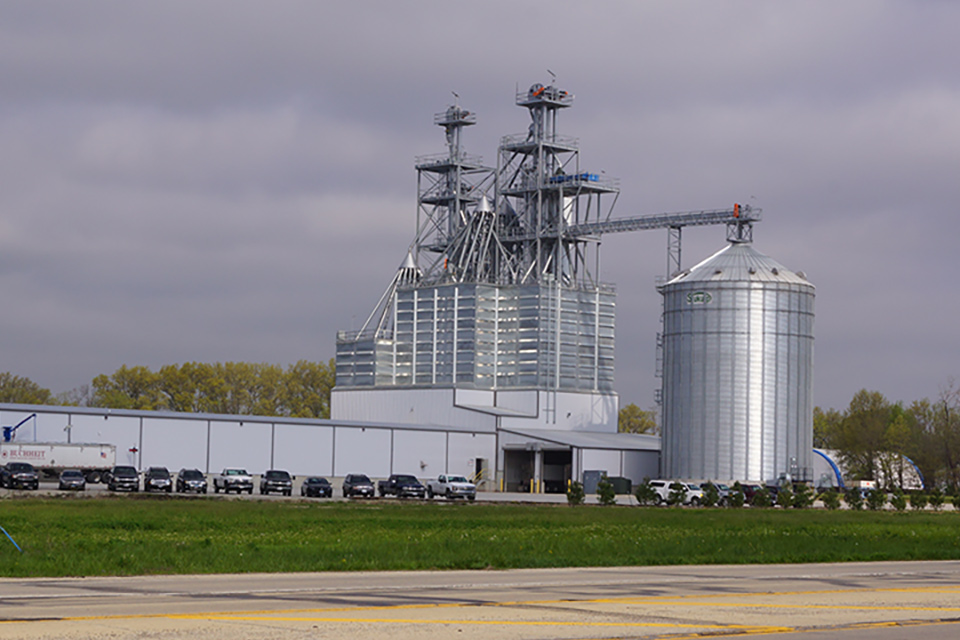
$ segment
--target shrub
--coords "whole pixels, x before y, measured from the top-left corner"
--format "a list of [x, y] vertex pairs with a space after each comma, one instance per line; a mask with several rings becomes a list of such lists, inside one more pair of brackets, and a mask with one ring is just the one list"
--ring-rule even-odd
[[793, 507], [799, 509], [807, 508], [812, 504], [814, 495], [812, 488], [805, 484], [798, 484], [795, 489], [793, 500]]
[[953, 507], [955, 511], [960, 511], [960, 492], [958, 492], [953, 494], [951, 500]]
[[585, 492], [582, 483], [576, 481], [572, 481], [569, 486], [567, 492], [568, 505], [574, 506], [583, 504], [585, 500]]
[[819, 495], [819, 498], [827, 510], [837, 510], [840, 505], [840, 496], [839, 492], [832, 489], [833, 488], [829, 488]]
[[741, 485], [737, 481], [731, 489], [726, 501], [727, 506], [734, 508], [740, 508], [744, 505], [745, 497]]
[[930, 492], [928, 495], [928, 500], [930, 505], [934, 511], [941, 511], [945, 499], [943, 492], [939, 488], [935, 487]]
[[785, 509], [792, 507], [794, 504], [794, 499], [795, 495], [789, 485], [788, 485], [781, 488], [778, 492], [776, 498], [776, 502]]
[[597, 488], [597, 493], [599, 504], [603, 506], [610, 506], [616, 504], [616, 494], [612, 483], [609, 482], [605, 475], [598, 483]]
[[890, 499], [890, 503], [896, 511], [903, 511], [906, 507], [907, 501], [902, 489], [896, 488], [893, 493]]
[[875, 511], [882, 509], [885, 505], [887, 501], [887, 497], [885, 492], [879, 488], [873, 488], [867, 493], [866, 502], [867, 506], [870, 510]]
[[670, 486], [667, 502], [670, 505], [675, 505], [679, 506], [685, 503], [688, 490], [685, 484], [675, 481]]
[[862, 510], [864, 502], [861, 490], [857, 487], [851, 487], [846, 490], [844, 494], [844, 502], [853, 510]]
[[909, 495], [909, 502], [912, 509], [919, 510], [923, 510], [926, 506], [928, 502], [928, 499], [925, 493], [920, 492], [916, 492]]
[[645, 478], [637, 487], [634, 494], [640, 505], [644, 506], [656, 504], [658, 495], [656, 491], [649, 483], [649, 478]]
[[715, 484], [709, 481], [700, 486], [703, 492], [702, 505], [708, 507], [716, 506], [720, 500], [719, 491]]
[[756, 492], [753, 497], [751, 502], [751, 506], [764, 508], [772, 506], [772, 499], [769, 490], [765, 487]]

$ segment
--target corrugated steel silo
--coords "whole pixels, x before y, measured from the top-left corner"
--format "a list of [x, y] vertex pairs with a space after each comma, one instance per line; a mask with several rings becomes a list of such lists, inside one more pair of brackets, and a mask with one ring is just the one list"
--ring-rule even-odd
[[764, 481], [788, 473], [795, 479], [812, 480], [812, 399], [814, 287], [801, 272], [792, 272], [744, 242], [733, 242], [706, 260], [670, 279], [660, 290], [664, 296], [663, 371], [663, 470], [667, 478]]

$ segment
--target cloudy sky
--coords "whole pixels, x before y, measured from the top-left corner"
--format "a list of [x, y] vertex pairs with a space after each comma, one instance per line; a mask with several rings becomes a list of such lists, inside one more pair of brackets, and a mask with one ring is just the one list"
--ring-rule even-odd
[[[480, 120], [465, 133], [466, 149], [493, 163], [500, 135], [525, 131], [530, 118], [514, 102], [515, 91], [558, 74], [557, 84], [577, 95], [574, 107], [561, 114], [562, 133], [579, 137], [584, 165], [622, 179], [616, 216], [725, 207], [739, 201], [764, 208], [764, 220], [755, 228], [755, 248], [807, 275], [817, 287], [815, 399], [819, 406], [844, 408], [858, 389], [879, 390], [895, 401], [934, 397], [960, 370], [960, 216], [960, 2], [750, 2], [268, 2], [169, 0], [161, 2], [2, 2], [0, 16], [0, 370], [27, 377], [55, 392], [71, 390], [121, 366], [226, 361], [288, 363], [333, 357], [336, 330], [358, 328], [401, 262], [415, 229], [416, 155], [443, 151], [443, 132], [431, 119], [458, 95]], [[653, 405], [655, 344], [660, 308], [654, 280], [666, 270], [666, 231], [605, 236], [601, 278], [618, 286], [617, 387], [623, 402]], [[722, 226], [685, 231], [683, 265], [689, 266], [724, 246]]]

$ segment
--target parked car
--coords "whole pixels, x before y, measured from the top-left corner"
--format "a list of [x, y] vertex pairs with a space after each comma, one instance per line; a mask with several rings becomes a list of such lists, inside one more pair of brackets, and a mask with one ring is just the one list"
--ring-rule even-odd
[[206, 494], [208, 485], [205, 477], [203, 473], [197, 469], [181, 469], [177, 475], [175, 486], [178, 493], [193, 492]]
[[376, 492], [373, 484], [369, 477], [363, 474], [348, 474], [344, 479], [342, 486], [342, 492], [344, 497], [353, 497], [357, 496], [364, 497], [373, 498]]
[[472, 501], [476, 499], [476, 485], [463, 476], [447, 475], [440, 475], [437, 479], [428, 481], [427, 486], [427, 497], [432, 498], [436, 495], [443, 496], [448, 499], [461, 498], [465, 498]]
[[283, 470], [268, 470], [262, 475], [259, 487], [260, 494], [268, 494], [272, 492], [276, 492], [288, 496], [292, 495], [292, 479], [289, 473]]
[[136, 468], [132, 466], [119, 465], [113, 467], [110, 472], [107, 484], [108, 490], [113, 491], [128, 490], [126, 491], [138, 492], [140, 488], [140, 483], [139, 474]]
[[0, 468], [0, 485], [12, 489], [28, 489], [37, 490], [39, 486], [39, 475], [35, 469], [30, 463], [22, 462], [9, 462]]
[[699, 506], [703, 500], [703, 494], [702, 489], [699, 484], [691, 483], [682, 483], [686, 486], [687, 491], [684, 503], [693, 506]]
[[58, 490], [74, 490], [81, 491], [85, 490], [86, 484], [86, 478], [83, 472], [77, 469], [65, 469], [59, 474]]
[[426, 494], [426, 489], [415, 476], [404, 474], [394, 474], [385, 480], [381, 480], [378, 484], [378, 491], [380, 496], [393, 495], [399, 498], [413, 497], [423, 499]]
[[144, 478], [144, 491], [159, 491], [172, 492], [173, 484], [169, 471], [164, 467], [149, 467], [145, 473]]
[[245, 491], [249, 494], [253, 494], [253, 480], [246, 470], [238, 468], [224, 468], [219, 475], [214, 477], [214, 493], [222, 492], [227, 493], [234, 491], [239, 494]]
[[656, 494], [655, 504], [659, 505], [665, 503], [669, 498], [671, 481], [663, 480], [649, 480], [649, 486], [655, 490]]
[[307, 477], [301, 485], [300, 496], [313, 497], [321, 497], [331, 498], [333, 494], [333, 488], [327, 479], [322, 477]]

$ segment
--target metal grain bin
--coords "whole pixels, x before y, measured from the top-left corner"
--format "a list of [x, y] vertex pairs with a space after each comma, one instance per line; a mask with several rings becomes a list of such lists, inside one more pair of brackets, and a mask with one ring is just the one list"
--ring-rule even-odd
[[664, 297], [663, 372], [663, 459], [665, 478], [763, 481], [786, 474], [797, 480], [812, 480], [812, 402], [814, 287], [801, 272], [793, 272], [754, 249], [750, 243], [732, 243], [708, 259], [670, 279], [660, 290]]

